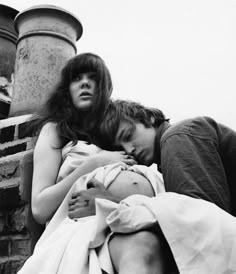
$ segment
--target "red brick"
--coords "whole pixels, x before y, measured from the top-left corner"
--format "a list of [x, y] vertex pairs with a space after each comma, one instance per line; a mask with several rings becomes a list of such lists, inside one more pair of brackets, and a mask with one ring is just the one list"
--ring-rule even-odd
[[23, 143], [7, 147], [4, 149], [0, 150], [0, 157], [4, 157], [6, 156], [15, 154], [19, 152], [25, 151], [27, 147], [27, 142], [25, 142]]
[[1, 215], [0, 220], [0, 234], [2, 234], [4, 230], [4, 222], [5, 224], [4, 219]]
[[16, 183], [2, 186], [0, 184], [0, 210], [4, 210], [8, 208], [12, 208], [18, 206], [20, 202], [19, 185], [19, 184], [16, 179]]
[[15, 255], [20, 256], [27, 256], [27, 257], [31, 255], [31, 241], [29, 236], [27, 237], [20, 237], [18, 236], [17, 238], [13, 237], [10, 243], [10, 255], [13, 256]]
[[10, 250], [10, 243], [9, 239], [3, 238], [2, 240], [0, 237], [0, 257], [7, 256], [9, 256]]
[[0, 143], [4, 143], [6, 142], [13, 141], [14, 139], [15, 126], [7, 126], [9, 127], [2, 128], [0, 132]]
[[14, 256], [12, 257], [0, 257], [0, 273], [3, 274], [16, 274], [20, 269], [27, 258], [28, 257]]
[[33, 135], [33, 131], [29, 126], [29, 122], [25, 122], [18, 125], [18, 138], [21, 139], [28, 137], [32, 137]]

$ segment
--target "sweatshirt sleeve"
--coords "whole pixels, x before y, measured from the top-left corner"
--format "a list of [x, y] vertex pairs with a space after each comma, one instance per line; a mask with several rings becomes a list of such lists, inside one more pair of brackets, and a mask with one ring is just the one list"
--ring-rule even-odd
[[217, 150], [217, 145], [213, 139], [194, 136], [186, 133], [177, 133], [171, 135], [163, 141], [161, 149], [161, 167], [165, 184], [166, 191], [170, 192], [174, 192], [187, 195], [191, 197], [203, 199], [214, 203], [223, 209], [229, 212], [230, 210], [230, 196], [223, 164], [222, 163], [220, 156]]

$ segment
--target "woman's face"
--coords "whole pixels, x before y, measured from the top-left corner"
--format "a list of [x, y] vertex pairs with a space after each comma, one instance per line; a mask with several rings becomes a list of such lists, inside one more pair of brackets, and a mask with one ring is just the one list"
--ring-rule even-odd
[[85, 72], [87, 73], [82, 73], [77, 75], [77, 76], [70, 84], [69, 89], [72, 100], [73, 103], [76, 108], [81, 111], [88, 111], [91, 107], [94, 100], [93, 99], [95, 95], [96, 89], [96, 74], [93, 72]]

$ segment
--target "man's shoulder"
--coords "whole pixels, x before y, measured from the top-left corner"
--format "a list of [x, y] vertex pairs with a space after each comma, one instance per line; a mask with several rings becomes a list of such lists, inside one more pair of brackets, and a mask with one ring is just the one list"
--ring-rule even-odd
[[214, 124], [216, 124], [215, 120], [210, 117], [206, 116], [197, 116], [197, 117], [186, 119], [179, 121], [171, 125], [170, 126], [165, 132], [162, 139], [166, 139], [171, 136], [173, 135], [180, 134], [199, 134], [203, 131], [207, 130], [210, 128], [214, 127]]

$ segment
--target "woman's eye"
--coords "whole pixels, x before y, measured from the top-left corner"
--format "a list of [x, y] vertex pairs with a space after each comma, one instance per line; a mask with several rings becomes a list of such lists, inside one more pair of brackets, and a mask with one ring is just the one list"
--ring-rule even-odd
[[92, 80], [96, 81], [97, 77], [98, 76], [94, 73], [90, 73], [92, 74], [89, 74], [89, 78]]
[[77, 75], [74, 80], [77, 81], [81, 80], [81, 75]]

